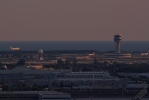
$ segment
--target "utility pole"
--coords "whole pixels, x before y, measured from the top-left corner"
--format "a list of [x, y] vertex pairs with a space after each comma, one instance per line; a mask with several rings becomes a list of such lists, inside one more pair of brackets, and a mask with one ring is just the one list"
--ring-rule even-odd
[[94, 73], [92, 76], [93, 79], [92, 80], [92, 86], [94, 86]]

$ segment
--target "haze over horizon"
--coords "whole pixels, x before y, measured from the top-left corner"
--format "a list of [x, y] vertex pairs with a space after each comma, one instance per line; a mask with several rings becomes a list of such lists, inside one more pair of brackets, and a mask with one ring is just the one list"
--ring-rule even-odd
[[113, 41], [113, 35], [118, 33], [122, 35], [122, 41], [149, 41], [149, 0], [0, 0], [0, 37], [0, 41]]

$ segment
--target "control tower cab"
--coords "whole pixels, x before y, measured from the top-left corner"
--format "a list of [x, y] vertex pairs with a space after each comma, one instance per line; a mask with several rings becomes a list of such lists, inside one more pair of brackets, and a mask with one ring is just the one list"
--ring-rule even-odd
[[117, 34], [118, 35], [114, 35], [114, 41], [116, 48], [116, 53], [120, 53], [120, 43], [122, 39], [122, 36]]

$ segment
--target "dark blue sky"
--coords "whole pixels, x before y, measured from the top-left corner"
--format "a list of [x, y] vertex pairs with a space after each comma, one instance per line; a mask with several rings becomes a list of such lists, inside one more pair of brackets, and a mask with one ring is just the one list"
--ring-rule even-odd
[[69, 41], [81, 41], [79, 40], [88, 41], [108, 41], [113, 41], [113, 35], [118, 33], [122, 35], [123, 40], [128, 41], [128, 40], [139, 41], [145, 41], [149, 40], [149, 0], [0, 0], [0, 40], [3, 41], [13, 40], [18, 41], [16, 40], [29, 41], [27, 40], [34, 41], [64, 41], [62, 40]]

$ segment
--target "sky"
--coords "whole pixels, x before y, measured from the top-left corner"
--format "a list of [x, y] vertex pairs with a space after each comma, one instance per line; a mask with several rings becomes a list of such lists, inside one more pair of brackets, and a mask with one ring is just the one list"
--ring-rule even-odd
[[122, 35], [122, 41], [149, 41], [149, 0], [0, 0], [0, 41], [113, 41], [113, 35], [117, 34], [117, 33]]

